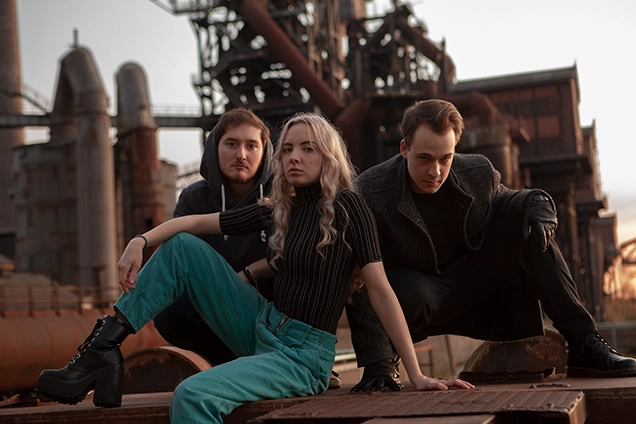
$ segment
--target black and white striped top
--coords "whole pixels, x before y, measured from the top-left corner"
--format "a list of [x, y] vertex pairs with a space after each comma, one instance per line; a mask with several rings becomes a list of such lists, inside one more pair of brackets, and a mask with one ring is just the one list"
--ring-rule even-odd
[[[335, 334], [338, 321], [342, 313], [350, 287], [352, 274], [356, 263], [362, 268], [369, 263], [382, 260], [373, 216], [361, 197], [348, 189], [341, 192], [334, 203], [336, 218], [333, 226], [339, 234], [335, 243], [323, 247], [321, 256], [315, 249], [322, 237], [319, 225], [320, 211], [317, 204], [321, 194], [320, 182], [307, 187], [297, 188], [290, 216], [284, 247], [284, 257], [276, 260], [277, 270], [274, 283], [274, 305], [281, 312], [292, 318], [302, 321], [316, 328]], [[273, 225], [272, 210], [264, 206], [255, 205], [220, 213], [221, 232], [228, 235], [255, 232]], [[345, 211], [349, 218], [345, 228]], [[273, 255], [271, 251], [267, 253], [270, 260]]]

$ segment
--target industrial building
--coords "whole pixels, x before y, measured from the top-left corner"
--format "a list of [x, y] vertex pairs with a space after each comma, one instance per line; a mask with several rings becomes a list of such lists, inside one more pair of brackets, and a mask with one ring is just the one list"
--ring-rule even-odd
[[[240, 105], [251, 109], [275, 132], [284, 118], [303, 110], [320, 110], [341, 129], [354, 163], [361, 171], [394, 155], [400, 140], [398, 125], [404, 109], [417, 99], [442, 98], [455, 104], [466, 120], [466, 129], [457, 151], [485, 154], [502, 174], [502, 182], [510, 188], [542, 188], [552, 195], [558, 207], [559, 225], [556, 238], [571, 269], [583, 302], [598, 321], [603, 321], [603, 301], [609, 268], [621, 259], [614, 216], [602, 217], [598, 213], [608, 206], [599, 178], [595, 127], [582, 127], [579, 118], [580, 88], [576, 66], [457, 82], [451, 51], [447, 52], [443, 43], [428, 39], [426, 27], [406, 3], [382, 16], [366, 16], [365, 0], [288, 1], [174, 0], [167, 2], [173, 14], [188, 16], [198, 38], [200, 71], [192, 85], [200, 99], [200, 115], [186, 117], [153, 116], [144, 70], [137, 64], [123, 63], [117, 74], [116, 114], [109, 114], [105, 92], [96, 65], [99, 61], [88, 48], [74, 47], [60, 60], [54, 101], [50, 106], [26, 87], [20, 76], [15, 0], [0, 0], [0, 16], [12, 18], [0, 26], [0, 300], [0, 335], [10, 342], [0, 345], [0, 394], [20, 392], [31, 388], [42, 368], [63, 366], [92, 326], [95, 318], [109, 308], [121, 292], [116, 281], [116, 259], [131, 236], [144, 232], [171, 216], [177, 182], [176, 167], [158, 159], [156, 133], [159, 128], [196, 127], [209, 132], [224, 111]], [[35, 125], [51, 128], [47, 143], [25, 145], [23, 129]], [[147, 328], [126, 352], [163, 344], [153, 328]], [[40, 108], [39, 114], [22, 111], [24, 101]], [[110, 140], [111, 127], [116, 130], [116, 143]]]

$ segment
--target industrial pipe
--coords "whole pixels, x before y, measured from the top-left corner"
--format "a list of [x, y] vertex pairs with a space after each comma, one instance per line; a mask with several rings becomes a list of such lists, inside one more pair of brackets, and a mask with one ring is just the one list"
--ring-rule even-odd
[[347, 143], [347, 148], [350, 154], [351, 160], [354, 165], [361, 169], [364, 164], [364, 159], [362, 153], [362, 144], [360, 138], [360, 129], [365, 119], [367, 108], [364, 100], [357, 99], [349, 102], [345, 107], [338, 115], [335, 121], [335, 125], [342, 131], [343, 140]]
[[500, 124], [502, 120], [502, 116], [497, 107], [486, 94], [476, 91], [468, 91], [470, 92], [455, 93], [451, 93], [448, 100], [456, 106], [464, 116], [474, 116], [478, 118], [479, 124], [481, 126], [491, 126]]
[[514, 149], [510, 127], [495, 105], [487, 95], [476, 91], [461, 93], [454, 93], [450, 95], [449, 99], [457, 108], [467, 122], [467, 128], [462, 137], [462, 142], [458, 150], [465, 152], [480, 153], [489, 158], [495, 168], [500, 172], [502, 183], [510, 188], [514, 183], [515, 171], [518, 170], [518, 152]]
[[[125, 63], [117, 73], [117, 103], [118, 107], [117, 124], [117, 146], [125, 153], [117, 158], [121, 161], [120, 174], [122, 179], [124, 219], [124, 237], [126, 241], [136, 234], [141, 234], [165, 221], [163, 184], [161, 174], [161, 164], [158, 158], [157, 139], [157, 126], [152, 115], [145, 73], [139, 65], [132, 63]], [[153, 254], [154, 249], [147, 249], [143, 252], [145, 261]]]
[[58, 83], [52, 115], [51, 138], [53, 139], [57, 129], [67, 135], [77, 134], [76, 156], [77, 172], [76, 176], [77, 194], [79, 257], [79, 280], [83, 291], [89, 293], [97, 293], [101, 296], [100, 300], [108, 302], [116, 300], [120, 292], [117, 282], [116, 265], [117, 261], [113, 149], [109, 138], [110, 118], [107, 111], [107, 99], [101, 79], [90, 52], [84, 48], [75, 48], [61, 60]]
[[[48, 368], [62, 368], [77, 353], [77, 349], [91, 332], [98, 318], [103, 317], [105, 313], [95, 309], [80, 313], [68, 311], [56, 314], [52, 311], [36, 313], [32, 316], [21, 314], [0, 318], [0, 376], [0, 394], [32, 390], [41, 371]], [[122, 345], [122, 353], [126, 355], [139, 349], [168, 345], [149, 322], [136, 334], [128, 337]]]
[[[0, 1], [0, 114], [18, 115], [22, 113], [21, 83], [16, 8], [15, 0]], [[15, 225], [13, 191], [13, 170], [11, 162], [13, 148], [24, 145], [24, 128], [0, 128], [0, 235], [15, 232]]]

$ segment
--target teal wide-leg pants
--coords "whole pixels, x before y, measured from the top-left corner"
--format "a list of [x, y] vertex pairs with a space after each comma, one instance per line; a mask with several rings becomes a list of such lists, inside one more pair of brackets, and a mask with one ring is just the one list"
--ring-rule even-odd
[[181, 232], [165, 242], [154, 254], [138, 275], [137, 287], [129, 295], [123, 294], [115, 304], [116, 310], [123, 314], [136, 331], [186, 291], [201, 316], [223, 341], [240, 358], [194, 375], [183, 381], [175, 390], [171, 405], [171, 423], [222, 423], [222, 419], [234, 409], [247, 401], [318, 394], [326, 390], [335, 354], [336, 335], [312, 327], [302, 322], [287, 317], [276, 309], [251, 286], [245, 283], [218, 253], [197, 237]]

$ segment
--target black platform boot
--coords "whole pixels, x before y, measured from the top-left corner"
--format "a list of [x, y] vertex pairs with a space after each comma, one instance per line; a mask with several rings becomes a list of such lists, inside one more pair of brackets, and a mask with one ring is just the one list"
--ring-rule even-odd
[[89, 391], [94, 389], [93, 403], [97, 406], [104, 407], [116, 407], [121, 406], [123, 374], [123, 358], [119, 346], [130, 333], [124, 322], [108, 315], [103, 319], [98, 319], [94, 329], [83, 344], [78, 347], [79, 352], [64, 368], [57, 370], [42, 370], [35, 389], [47, 395], [51, 400], [66, 404], [75, 404], [84, 399]]
[[567, 377], [615, 377], [636, 376], [636, 360], [631, 358], [620, 355], [597, 331], [586, 335], [582, 339], [572, 342], [568, 341], [567, 346], [567, 354], [566, 373]]

